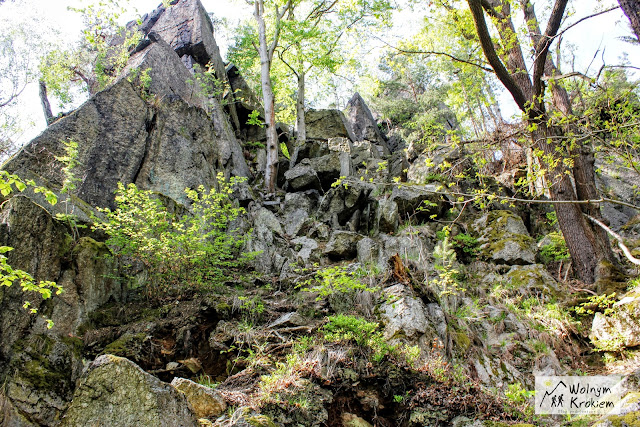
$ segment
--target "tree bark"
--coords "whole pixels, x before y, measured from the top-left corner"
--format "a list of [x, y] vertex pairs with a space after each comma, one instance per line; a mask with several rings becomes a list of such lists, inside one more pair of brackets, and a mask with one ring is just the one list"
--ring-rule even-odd
[[[261, 64], [261, 84], [265, 114], [267, 146], [267, 153], [265, 175], [265, 187], [268, 193], [274, 193], [276, 186], [278, 159], [278, 140], [275, 117], [275, 101], [270, 76], [270, 72], [274, 49], [277, 44], [278, 32], [274, 35], [274, 39], [270, 45], [267, 44], [266, 33], [266, 25], [264, 19], [264, 0], [255, 0], [254, 16], [257, 22], [258, 26], [259, 43], [258, 48]], [[276, 27], [280, 24], [276, 22]]]
[[[542, 74], [553, 74], [554, 66], [548, 57], [549, 43], [556, 34], [568, 0], [557, 0], [554, 7], [544, 35], [540, 31], [532, 9], [528, 3], [523, 3], [525, 18], [529, 23], [535, 48], [535, 59], [533, 77], [526, 72], [522, 44], [518, 43], [510, 15], [509, 2], [502, 0], [467, 0], [473, 17], [477, 33], [484, 53], [499, 79], [508, 90], [534, 130], [532, 136], [534, 145], [545, 153], [545, 158], [555, 160], [560, 152], [564, 151], [560, 145], [564, 135], [562, 128], [549, 126], [549, 118], [542, 95], [544, 91]], [[608, 238], [595, 230], [585, 218], [581, 207], [577, 204], [564, 203], [555, 205], [558, 221], [573, 261], [574, 269], [579, 279], [587, 283], [593, 283], [596, 279], [596, 268], [602, 259], [613, 259]], [[576, 178], [577, 193], [562, 161], [547, 161], [546, 179], [551, 197], [553, 201], [582, 200], [595, 191], [593, 165], [587, 152], [581, 150], [575, 158], [572, 172]], [[507, 47], [506, 67], [497, 53], [490, 36], [484, 15], [484, 9], [496, 19], [502, 43]], [[571, 105], [565, 90], [556, 84], [552, 94], [561, 111], [571, 114]], [[587, 207], [590, 213], [596, 207]]]
[[303, 69], [297, 76], [298, 84], [298, 90], [296, 102], [296, 124], [297, 134], [294, 149], [290, 159], [290, 168], [294, 167], [298, 158], [300, 149], [303, 147], [306, 142], [306, 130], [305, 107], [305, 73]]
[[48, 99], [46, 83], [42, 79], [39, 82], [39, 95], [43, 111], [47, 125], [51, 124], [53, 121], [53, 116], [50, 104]]
[[618, 0], [619, 5], [629, 20], [632, 28], [639, 42], [640, 42], [640, 2], [637, 0]]
[[[574, 164], [572, 170], [577, 200], [593, 200], [599, 198], [595, 180], [595, 157], [589, 141], [580, 144], [575, 144], [575, 148], [569, 150], [569, 156], [573, 158]], [[613, 253], [606, 232], [585, 219], [584, 227], [590, 229], [589, 237], [592, 241], [592, 245], [597, 248], [597, 255], [600, 259], [604, 258], [615, 264]], [[566, 116], [570, 117], [574, 115], [569, 95], [561, 82], [551, 81], [551, 89], [553, 100], [553, 105]], [[529, 28], [530, 36], [534, 45], [540, 45], [542, 35], [533, 4], [527, 0], [520, 0], [525, 19]], [[599, 206], [594, 204], [579, 205], [582, 212], [597, 219], [602, 220]], [[550, 77], [561, 74], [548, 54], [544, 66], [544, 75]]]

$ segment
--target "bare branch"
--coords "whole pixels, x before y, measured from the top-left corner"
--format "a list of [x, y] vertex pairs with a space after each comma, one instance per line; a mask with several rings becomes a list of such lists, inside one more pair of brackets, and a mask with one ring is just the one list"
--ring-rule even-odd
[[392, 45], [387, 42], [376, 36], [375, 38], [380, 41], [387, 46], [404, 54], [412, 54], [429, 55], [444, 56], [449, 58], [454, 61], [474, 66], [479, 68], [486, 72], [495, 73], [494, 69], [472, 62], [472, 61], [459, 58], [445, 52], [433, 51], [411, 50], [403, 49]]
[[527, 100], [522, 90], [513, 79], [510, 73], [500, 59], [495, 49], [485, 20], [482, 6], [480, 0], [467, 0], [473, 17], [476, 29], [480, 42], [482, 48], [488, 61], [498, 78], [511, 94], [521, 111], [527, 112]]
[[544, 34], [535, 46], [535, 59], [532, 79], [534, 87], [533, 92], [535, 97], [541, 94], [543, 86], [541, 78], [543, 76], [549, 48], [561, 24], [568, 1], [569, 0], [556, 0], [555, 4], [550, 17]]
[[602, 228], [618, 242], [618, 245], [623, 252], [626, 258], [633, 264], [640, 265], [640, 260], [634, 257], [631, 252], [625, 244], [623, 238], [612, 230], [602, 222], [595, 218], [589, 215], [584, 214], [587, 218]]
[[584, 17], [572, 24], [567, 27], [558, 33], [555, 37], [560, 37], [566, 32], [577, 25], [584, 21], [589, 19], [612, 11], [621, 8], [618, 6], [616, 6]]

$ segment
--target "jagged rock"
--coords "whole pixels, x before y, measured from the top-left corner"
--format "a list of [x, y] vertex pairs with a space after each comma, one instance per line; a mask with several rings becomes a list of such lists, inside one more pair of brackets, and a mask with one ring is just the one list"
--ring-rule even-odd
[[355, 137], [355, 141], [370, 141], [383, 147], [383, 154], [389, 154], [390, 152], [386, 142], [380, 131], [376, 122], [370, 110], [361, 96], [356, 92], [346, 105], [347, 116]]
[[285, 196], [283, 212], [283, 223], [285, 233], [290, 236], [296, 236], [306, 225], [310, 225], [311, 221], [310, 215], [317, 207], [319, 197], [319, 193], [314, 190], [304, 192], [288, 193]]
[[321, 189], [322, 187], [317, 173], [309, 159], [303, 159], [302, 161], [291, 169], [287, 171], [284, 175], [291, 189], [295, 191], [300, 191], [310, 189]]
[[225, 412], [227, 406], [223, 398], [219, 393], [212, 389], [184, 378], [174, 378], [170, 384], [185, 395], [196, 418], [205, 418], [216, 417]]
[[294, 258], [305, 266], [307, 266], [311, 263], [315, 262], [320, 259], [321, 251], [317, 248], [319, 248], [318, 242], [312, 239], [305, 237], [299, 237], [291, 241], [295, 246], [296, 256]]
[[403, 186], [393, 188], [390, 198], [398, 205], [398, 209], [400, 216], [404, 219], [414, 218], [420, 221], [429, 221], [432, 215], [442, 215], [445, 205], [443, 197], [434, 185], [425, 185], [418, 187]]
[[353, 259], [357, 254], [357, 244], [364, 236], [354, 232], [348, 231], [334, 231], [329, 240], [324, 251], [324, 253], [333, 259]]
[[142, 188], [157, 191], [179, 202], [186, 202], [185, 187], [196, 188], [200, 185], [213, 188], [216, 178], [215, 165], [226, 167], [241, 175], [247, 164], [240, 167], [231, 147], [236, 139], [224, 131], [223, 122], [212, 122], [204, 111], [190, 106], [180, 99], [165, 102], [160, 110], [155, 112], [141, 99], [137, 90], [125, 78], [96, 95], [71, 114], [55, 122], [4, 165], [4, 169], [26, 178], [36, 178], [37, 183], [45, 180], [55, 187], [61, 187], [63, 180], [56, 156], [64, 155], [62, 141], [73, 140], [78, 143], [78, 166], [75, 174], [84, 178], [78, 185], [77, 196], [92, 206], [113, 206], [113, 195], [119, 181], [125, 184], [133, 182]]
[[[81, 351], [83, 344], [75, 335], [89, 313], [109, 300], [121, 301], [122, 287], [112, 278], [113, 270], [109, 261], [103, 257], [108, 251], [104, 245], [86, 237], [80, 238], [73, 248], [72, 230], [52, 217], [48, 212], [25, 197], [17, 196], [4, 203], [0, 228], [0, 245], [16, 248], [6, 254], [10, 265], [28, 272], [38, 280], [57, 280], [64, 288], [64, 293], [46, 301], [34, 294], [24, 294], [17, 283], [13, 286], [0, 288], [2, 307], [0, 311], [0, 382], [6, 386], [0, 392], [2, 404], [6, 409], [7, 419], [27, 421], [11, 421], [1, 425], [31, 425], [49, 425], [59, 418], [72, 394], [75, 381], [82, 370]], [[22, 307], [26, 298], [31, 301], [33, 307], [54, 321], [53, 329], [48, 329], [43, 317], [31, 315]]]
[[379, 309], [381, 317], [385, 326], [384, 335], [389, 340], [400, 340], [420, 347], [425, 356], [432, 350], [432, 345], [435, 340], [441, 343], [447, 341], [447, 324], [445, 316], [440, 306], [436, 303], [425, 304], [422, 300], [418, 298], [403, 284], [396, 284], [384, 290], [385, 297]]
[[375, 265], [383, 271], [388, 269], [388, 261], [393, 255], [398, 254], [407, 262], [412, 263], [414, 267], [422, 271], [426, 271], [429, 267], [428, 261], [433, 250], [433, 237], [422, 227], [417, 227], [404, 233], [397, 235], [379, 234], [376, 239], [367, 237], [358, 242], [358, 261], [364, 265]]
[[[638, 173], [620, 164], [620, 162], [615, 162], [610, 164], [597, 158], [595, 166], [599, 172], [596, 176], [596, 183], [599, 190], [613, 199], [627, 202], [637, 206], [640, 205], [640, 195], [637, 190]], [[637, 214], [637, 210], [630, 207], [617, 204], [604, 203], [602, 207], [602, 215], [609, 223], [614, 230], [618, 230]]]
[[[343, 167], [341, 159], [341, 154], [334, 152], [332, 153], [321, 157], [317, 157], [310, 160], [310, 165], [316, 173], [322, 189], [327, 192], [335, 182], [340, 178]], [[349, 156], [344, 157], [349, 161]], [[350, 169], [349, 165], [347, 165], [347, 169]]]
[[426, 314], [427, 308], [421, 300], [412, 296], [404, 285], [398, 284], [385, 289], [386, 301], [380, 306], [380, 310], [382, 317], [385, 321], [385, 334], [388, 340], [395, 337], [399, 334], [407, 338], [416, 338], [426, 333], [429, 326]]
[[256, 257], [252, 259], [251, 263], [257, 271], [267, 274], [280, 274], [283, 266], [288, 258], [292, 255], [283, 241], [284, 233], [280, 222], [274, 213], [263, 207], [259, 207], [249, 211], [250, 221], [255, 227], [246, 246], [247, 252], [257, 252]]
[[521, 218], [510, 211], [500, 210], [496, 210], [482, 216], [471, 225], [478, 236], [479, 247], [483, 257], [497, 263], [512, 265], [523, 265], [535, 263], [536, 248], [535, 241], [530, 237], [526, 228]]
[[356, 140], [350, 125], [343, 113], [338, 110], [310, 110], [305, 114], [306, 124], [306, 135], [309, 140], [328, 140], [331, 138], [340, 137], [347, 138], [352, 141]]
[[393, 233], [397, 230], [399, 223], [399, 219], [398, 206], [396, 202], [388, 198], [378, 200], [377, 219], [378, 231], [385, 233]]
[[[369, 197], [376, 187], [372, 184], [359, 181], [350, 182], [346, 185], [340, 185], [328, 190], [320, 203], [317, 212], [317, 217], [321, 221], [332, 225], [334, 229], [339, 229], [346, 226], [350, 223], [351, 229], [366, 232], [374, 225], [375, 217], [375, 211], [370, 205]], [[361, 215], [357, 216], [360, 211]]]
[[613, 314], [608, 315], [598, 312], [594, 317], [590, 336], [594, 343], [601, 348], [606, 349], [618, 350], [625, 348], [634, 347], [640, 345], [640, 292], [636, 291], [631, 291], [623, 296], [621, 300], [614, 304], [612, 308], [614, 310]]
[[182, 426], [198, 426], [197, 422], [184, 395], [171, 386], [148, 374], [129, 360], [111, 355], [102, 355], [91, 363], [79, 383], [72, 401], [61, 423], [62, 427], [106, 426], [126, 425], [175, 427]]
[[173, 48], [179, 57], [186, 55], [193, 57], [198, 63], [204, 66], [210, 62], [217, 63], [223, 63], [213, 32], [213, 25], [209, 16], [199, 0], [179, 0], [163, 11], [149, 30], [155, 32]]
[[405, 153], [401, 151], [396, 151], [389, 157], [388, 164], [388, 175], [387, 180], [392, 181], [398, 180], [401, 182], [407, 182], [407, 173], [409, 166]]
[[199, 95], [199, 91], [187, 82], [194, 77], [166, 41], [154, 32], [150, 34], [150, 44], [144, 49], [132, 55], [121, 74], [121, 78], [125, 78], [131, 74], [138, 76], [142, 73], [147, 73], [150, 78], [150, 83], [147, 89], [149, 93], [155, 95], [160, 99], [179, 97], [190, 104], [204, 107], [204, 99]]

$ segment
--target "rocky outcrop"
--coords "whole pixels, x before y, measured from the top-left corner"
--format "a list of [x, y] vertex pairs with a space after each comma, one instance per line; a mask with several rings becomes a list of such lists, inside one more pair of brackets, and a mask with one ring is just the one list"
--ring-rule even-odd
[[356, 141], [369, 141], [382, 147], [383, 154], [390, 154], [389, 149], [385, 140], [377, 125], [376, 121], [362, 97], [356, 92], [347, 104], [346, 110], [346, 114], [352, 129]]
[[111, 355], [102, 355], [91, 363], [82, 377], [74, 394], [73, 401], [66, 412], [61, 424], [62, 427], [107, 426], [141, 426], [194, 427], [198, 425], [189, 405], [187, 397], [170, 385], [159, 380], [146, 372], [129, 360]]
[[537, 250], [535, 242], [530, 236], [521, 218], [510, 211], [496, 210], [482, 216], [473, 223], [473, 228], [478, 237], [482, 256], [494, 262], [511, 265], [517, 265], [534, 264]]
[[352, 141], [356, 140], [350, 125], [343, 113], [338, 110], [310, 110], [305, 114], [306, 126], [306, 135], [309, 140], [328, 140], [332, 138], [340, 137], [347, 138]]

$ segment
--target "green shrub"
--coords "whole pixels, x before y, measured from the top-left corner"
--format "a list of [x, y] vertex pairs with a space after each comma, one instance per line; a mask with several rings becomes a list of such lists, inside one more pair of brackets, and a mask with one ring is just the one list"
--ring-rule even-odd
[[551, 243], [542, 246], [540, 253], [541, 259], [544, 264], [548, 264], [552, 262], [562, 261], [570, 257], [564, 238], [561, 233], [557, 232], [552, 232], [546, 237], [550, 237]]
[[329, 316], [329, 322], [321, 330], [324, 339], [331, 342], [351, 342], [361, 347], [370, 348], [372, 351], [372, 357], [375, 362], [380, 362], [386, 355], [395, 351], [397, 347], [387, 343], [382, 331], [379, 331], [379, 324], [375, 322], [369, 322], [360, 317], [348, 315], [343, 315]]
[[311, 280], [309, 279], [296, 286], [307, 292], [314, 292], [318, 294], [317, 300], [336, 295], [345, 294], [352, 294], [358, 291], [376, 292], [379, 288], [375, 287], [369, 287], [355, 276], [360, 272], [352, 273], [348, 272], [344, 266], [332, 266], [317, 271]]
[[230, 182], [224, 182], [223, 176], [219, 174], [220, 191], [205, 191], [201, 185], [197, 190], [185, 189], [186, 194], [192, 203], [187, 213], [180, 215], [169, 211], [151, 191], [141, 191], [133, 183], [126, 186], [119, 184], [115, 199], [117, 206], [116, 210], [98, 209], [107, 216], [104, 221], [96, 220], [94, 229], [103, 231], [109, 236], [106, 242], [115, 256], [143, 264], [149, 275], [146, 284], [149, 295], [158, 292], [162, 294], [182, 288], [200, 289], [205, 286], [221, 284], [229, 274], [228, 269], [241, 266], [251, 254], [237, 255], [247, 236], [227, 228], [245, 210], [234, 205], [229, 197], [232, 185], [240, 180], [232, 178]]

